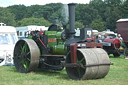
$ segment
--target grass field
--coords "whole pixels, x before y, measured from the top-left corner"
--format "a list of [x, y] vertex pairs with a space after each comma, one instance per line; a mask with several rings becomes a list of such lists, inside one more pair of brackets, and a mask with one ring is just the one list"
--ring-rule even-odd
[[4, 66], [0, 67], [0, 85], [128, 85], [128, 60], [124, 59], [123, 56], [122, 56], [118, 58], [113, 58], [111, 55], [110, 57], [110, 61], [115, 64], [113, 65], [111, 65], [110, 70], [108, 74], [105, 78], [101, 79], [91, 80], [81, 80], [79, 81], [71, 80], [66, 73], [66, 71], [65, 70], [61, 71], [47, 71], [41, 70], [34, 72], [28, 73], [26, 74], [17, 72], [14, 66]]

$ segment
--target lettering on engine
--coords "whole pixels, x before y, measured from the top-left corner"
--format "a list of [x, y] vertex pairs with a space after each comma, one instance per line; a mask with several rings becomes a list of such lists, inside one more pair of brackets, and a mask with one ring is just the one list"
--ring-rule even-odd
[[48, 39], [48, 42], [56, 42], [56, 39]]

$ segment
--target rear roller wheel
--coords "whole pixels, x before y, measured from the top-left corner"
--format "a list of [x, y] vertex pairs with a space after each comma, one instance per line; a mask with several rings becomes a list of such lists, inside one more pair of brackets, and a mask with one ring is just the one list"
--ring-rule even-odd
[[26, 73], [32, 71], [33, 71], [38, 67], [39, 61], [39, 49], [35, 42], [36, 41], [34, 41], [30, 39], [25, 39], [23, 40], [19, 40], [16, 44], [14, 50], [14, 64], [17, 70], [22, 73]]

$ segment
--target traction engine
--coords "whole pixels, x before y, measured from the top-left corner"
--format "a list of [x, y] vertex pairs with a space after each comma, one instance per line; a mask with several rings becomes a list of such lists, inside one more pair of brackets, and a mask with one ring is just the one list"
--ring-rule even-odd
[[113, 54], [115, 58], [116, 57], [119, 57], [120, 55], [120, 50], [119, 52], [120, 45], [121, 43], [119, 39], [115, 38], [107, 38], [105, 39], [104, 40], [102, 44], [103, 44], [103, 49], [109, 54], [107, 55], [112, 54]]
[[64, 30], [61, 30], [57, 28], [57, 25], [54, 25], [54, 24], [49, 27], [48, 31], [31, 31], [29, 34], [27, 39], [19, 40], [16, 44], [14, 50], [14, 63], [17, 70], [18, 71], [22, 73], [27, 73], [31, 71], [35, 71], [38, 68], [50, 70], [63, 70], [64, 66], [65, 68], [67, 73], [70, 78], [75, 80], [88, 79], [93, 79], [102, 78], [106, 76], [109, 70], [111, 64], [108, 56], [106, 52], [102, 49], [103, 47], [101, 43], [92, 42], [93, 40], [93, 36], [92, 29], [90, 28], [84, 28], [80, 29], [80, 36], [75, 36], [75, 4], [68, 4], [69, 8], [69, 22], [70, 26], [68, 30], [65, 25], [64, 28], [63, 26]]

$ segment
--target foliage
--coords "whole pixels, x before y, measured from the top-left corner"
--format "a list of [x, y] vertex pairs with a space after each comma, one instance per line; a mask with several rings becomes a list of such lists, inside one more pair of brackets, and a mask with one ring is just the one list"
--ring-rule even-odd
[[15, 14], [16, 21], [18, 21], [24, 18], [24, 16], [27, 12], [26, 6], [22, 5], [15, 5], [7, 7], [11, 10], [11, 12]]
[[100, 17], [97, 10], [95, 9], [94, 9], [88, 5], [81, 4], [83, 5], [80, 4], [76, 6], [76, 21], [82, 22], [85, 26], [90, 24], [94, 19], [96, 19], [100, 18]]
[[[39, 10], [40, 9], [44, 7], [40, 5], [33, 5], [31, 6], [25, 7], [27, 8], [27, 12], [24, 16], [24, 18], [34, 17], [33, 16], [33, 14]], [[36, 16], [37, 16], [37, 15], [36, 14]]]
[[105, 29], [105, 23], [100, 19], [96, 19], [93, 21], [92, 22], [90, 25], [90, 27], [96, 30], [100, 31], [104, 31]]
[[122, 18], [128, 18], [128, 0], [126, 0], [120, 7], [120, 9], [122, 14]]
[[[106, 27], [107, 27], [107, 29], [110, 29], [114, 31], [116, 27], [116, 21], [121, 18], [121, 14], [120, 14], [120, 11], [118, 10], [118, 7], [112, 7], [112, 8], [109, 7], [106, 8], [106, 12], [104, 13], [104, 16], [105, 16]], [[112, 8], [113, 8], [113, 9]]]
[[75, 24], [75, 28], [84, 28], [84, 27], [83, 23], [76, 21]]
[[[75, 29], [80, 28], [80, 29], [83, 28], [84, 28], [84, 27], [83, 23], [76, 21], [75, 24]], [[67, 29], [69, 29], [70, 25], [69, 27], [69, 23], [67, 26]]]
[[44, 17], [44, 19], [48, 20], [53, 23], [57, 23], [59, 20], [61, 15], [61, 11], [60, 10], [62, 6], [62, 4], [60, 3], [50, 3], [52, 4], [47, 4], [34, 13], [33, 16], [37, 18]]
[[116, 21], [121, 18], [121, 13], [119, 9], [119, 8], [121, 4], [121, 0], [115, 0], [117, 1], [113, 0], [107, 0], [101, 1], [103, 0], [93, 0], [90, 2], [90, 6], [97, 10], [98, 10], [98, 12], [105, 24], [106, 29], [109, 29], [115, 31], [116, 27]]
[[43, 7], [44, 6], [36, 5], [32, 5], [27, 7], [24, 5], [13, 5], [8, 7], [11, 11], [13, 13], [16, 15], [16, 21], [19, 21], [24, 18], [28, 18], [32, 17], [34, 13]]
[[15, 26], [16, 22], [15, 21], [15, 16], [12, 12], [11, 14], [9, 9], [0, 7], [0, 22], [2, 22], [6, 24], [6, 25]]
[[[88, 4], [76, 4], [76, 8], [75, 12], [76, 16], [76, 22], [82, 23], [85, 27], [86, 25], [91, 26], [93, 22], [93, 26], [97, 24], [96, 20], [102, 20], [100, 21], [104, 22], [104, 29], [109, 29], [114, 31], [116, 28], [116, 21], [121, 18], [127, 18], [128, 16], [128, 9], [127, 4], [128, 6], [128, 0], [90, 0], [90, 3]], [[42, 18], [42, 17], [46, 20], [50, 22], [55, 24], [66, 25], [68, 24], [68, 9], [64, 10], [64, 5], [65, 7], [67, 6], [60, 3], [49, 3], [51, 4], [41, 5], [33, 5], [29, 6], [19, 5], [14, 5], [7, 7], [10, 11], [8, 12], [14, 15], [7, 18], [15, 18], [15, 21], [13, 19], [14, 23], [16, 21], [17, 22], [19, 23], [19, 21], [25, 18], [32, 18], [30, 17], [38, 18]], [[94, 26], [98, 28], [94, 28], [96, 29], [101, 30], [98, 26]], [[9, 22], [9, 26], [11, 23], [13, 22]], [[17, 26], [19, 25], [21, 24], [17, 24]], [[3, 17], [4, 15], [0, 16]], [[6, 22], [8, 21], [7, 19]], [[14, 16], [15, 14], [15, 17]]]
[[34, 25], [45, 26], [49, 26], [50, 24], [50, 22], [49, 22], [43, 18], [36, 18], [33, 17], [29, 18], [25, 18], [19, 21], [18, 20], [17, 26], [21, 26]]

